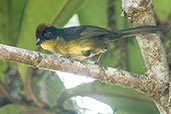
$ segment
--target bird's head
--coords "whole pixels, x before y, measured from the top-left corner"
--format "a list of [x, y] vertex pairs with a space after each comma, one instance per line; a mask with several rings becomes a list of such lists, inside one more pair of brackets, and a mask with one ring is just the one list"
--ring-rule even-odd
[[47, 40], [49, 40], [55, 37], [55, 33], [54, 35], [56, 28], [55, 27], [49, 24], [42, 24], [38, 25], [38, 26], [36, 30], [36, 45], [40, 45], [42, 43]]

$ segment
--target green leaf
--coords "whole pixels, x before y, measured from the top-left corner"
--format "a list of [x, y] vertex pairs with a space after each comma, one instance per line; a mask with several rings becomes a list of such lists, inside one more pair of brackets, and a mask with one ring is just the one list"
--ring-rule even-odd
[[102, 27], [106, 28], [107, 26], [107, 0], [85, 0], [85, 2], [81, 5], [79, 10], [78, 11], [79, 20], [81, 25], [93, 25]]
[[11, 105], [5, 105], [5, 106], [0, 108], [0, 114], [21, 114], [24, 110], [24, 106], [22, 106], [14, 104], [9, 104]]

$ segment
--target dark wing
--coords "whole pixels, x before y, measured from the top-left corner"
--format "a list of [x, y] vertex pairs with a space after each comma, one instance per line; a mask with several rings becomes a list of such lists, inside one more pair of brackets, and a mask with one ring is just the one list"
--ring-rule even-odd
[[62, 29], [62, 36], [64, 39], [65, 40], [73, 40], [79, 38], [91, 38], [99, 36], [103, 36], [105, 35], [112, 34], [114, 33], [106, 29], [94, 26], [89, 26], [85, 25], [87, 26], [78, 26], [66, 28]]

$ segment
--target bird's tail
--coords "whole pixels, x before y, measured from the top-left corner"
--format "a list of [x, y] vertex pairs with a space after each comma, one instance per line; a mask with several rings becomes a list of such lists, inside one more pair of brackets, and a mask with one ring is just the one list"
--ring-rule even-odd
[[113, 32], [116, 34], [118, 34], [119, 38], [125, 37], [134, 36], [138, 34], [151, 33], [156, 33], [158, 31], [162, 31], [163, 29], [163, 27], [161, 26], [138, 26], [140, 27], [136, 27], [127, 29], [120, 30]]

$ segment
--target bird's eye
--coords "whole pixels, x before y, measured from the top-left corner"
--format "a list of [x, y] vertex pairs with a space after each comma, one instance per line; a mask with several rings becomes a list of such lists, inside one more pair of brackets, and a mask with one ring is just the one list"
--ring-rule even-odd
[[51, 32], [48, 32], [44, 35], [48, 37], [51, 35]]
[[50, 37], [51, 37], [52, 32], [51, 34], [51, 32], [48, 32], [43, 35], [47, 38]]
[[51, 32], [48, 32], [48, 35], [51, 35]]

